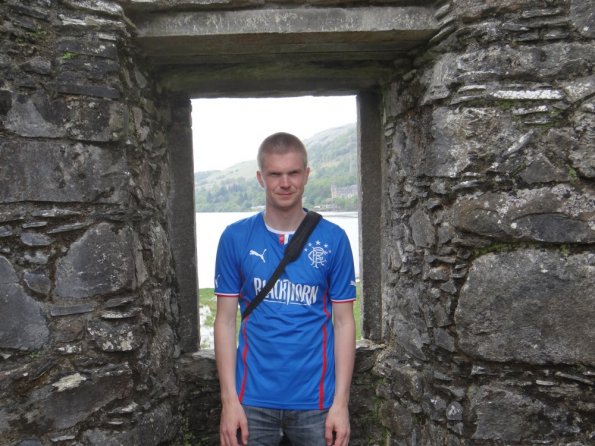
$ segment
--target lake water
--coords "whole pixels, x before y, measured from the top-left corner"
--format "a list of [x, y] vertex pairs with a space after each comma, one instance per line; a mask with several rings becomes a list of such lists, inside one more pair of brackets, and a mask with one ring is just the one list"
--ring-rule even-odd
[[[238, 220], [254, 214], [256, 212], [236, 212], [206, 213], [202, 212], [196, 214], [196, 220], [197, 232], [196, 236], [197, 244], [197, 252], [198, 260], [197, 264], [199, 283], [199, 288], [214, 288], [214, 275], [215, 259], [218, 242], [221, 234], [228, 225]], [[320, 212], [324, 217], [330, 221], [342, 227], [346, 232], [350, 242], [354, 258], [356, 277], [359, 277], [359, 243], [358, 212]]]

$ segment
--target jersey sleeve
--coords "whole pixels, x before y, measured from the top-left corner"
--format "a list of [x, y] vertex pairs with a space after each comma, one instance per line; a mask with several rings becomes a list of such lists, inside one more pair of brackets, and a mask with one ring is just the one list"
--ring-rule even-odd
[[329, 295], [332, 302], [343, 302], [354, 301], [356, 298], [356, 287], [354, 265], [353, 256], [348, 237], [343, 229], [338, 229], [338, 242], [336, 246], [330, 273], [330, 284]]
[[241, 288], [241, 270], [237, 252], [238, 246], [229, 227], [225, 229], [220, 238], [217, 251], [215, 266], [215, 276], [214, 280], [215, 288], [214, 292], [216, 296], [227, 297], [235, 297], [239, 296]]

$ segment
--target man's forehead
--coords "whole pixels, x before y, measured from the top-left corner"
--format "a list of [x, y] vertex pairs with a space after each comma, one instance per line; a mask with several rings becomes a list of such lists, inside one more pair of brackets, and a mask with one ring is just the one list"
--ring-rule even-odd
[[297, 152], [288, 152], [281, 154], [277, 153], [273, 153], [267, 154], [262, 158], [263, 164], [263, 168], [269, 170], [272, 168], [274, 169], [284, 167], [289, 167], [293, 169], [304, 169], [304, 159], [303, 155]]

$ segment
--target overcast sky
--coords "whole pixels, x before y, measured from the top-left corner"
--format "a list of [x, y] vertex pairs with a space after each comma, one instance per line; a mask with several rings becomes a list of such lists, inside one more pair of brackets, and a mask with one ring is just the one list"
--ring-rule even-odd
[[317, 97], [307, 96], [292, 98], [270, 98], [248, 99], [223, 98], [217, 99], [196, 99], [192, 101], [192, 122], [194, 157], [194, 171], [218, 170], [226, 168], [242, 161], [255, 159], [258, 147], [264, 138], [273, 133], [280, 131], [292, 133], [304, 140], [323, 130], [356, 122], [356, 96]]

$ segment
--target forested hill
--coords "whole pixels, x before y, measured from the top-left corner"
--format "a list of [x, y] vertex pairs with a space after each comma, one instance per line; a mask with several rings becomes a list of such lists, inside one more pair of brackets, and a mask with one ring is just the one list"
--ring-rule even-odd
[[[304, 197], [304, 206], [311, 209], [352, 211], [357, 210], [357, 149], [356, 124], [352, 123], [344, 126], [325, 130], [304, 141], [308, 152], [311, 173]], [[257, 167], [255, 159], [239, 163], [227, 169], [195, 173], [195, 203], [197, 212], [251, 211], [264, 205], [264, 193], [257, 183], [255, 174]]]

